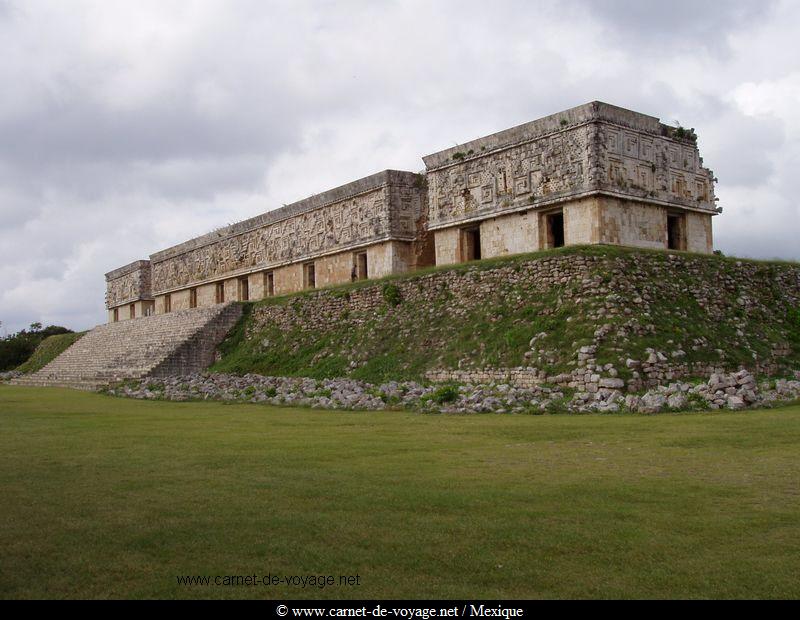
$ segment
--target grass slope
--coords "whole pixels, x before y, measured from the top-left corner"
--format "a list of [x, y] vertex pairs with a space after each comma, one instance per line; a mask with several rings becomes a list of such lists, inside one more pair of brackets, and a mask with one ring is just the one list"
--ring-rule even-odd
[[[553, 375], [573, 369], [577, 347], [591, 343], [599, 325], [609, 325], [609, 336], [598, 346], [597, 359], [601, 364], [612, 363], [626, 376], [625, 358], [646, 359], [647, 347], [668, 353], [682, 347], [688, 363], [719, 364], [735, 369], [769, 357], [775, 343], [789, 343], [792, 352], [784, 361], [788, 369], [800, 366], [800, 309], [789, 306], [781, 278], [793, 263], [750, 261], [714, 256], [679, 253], [692, 265], [675, 268], [667, 252], [600, 246], [566, 248], [427, 270], [408, 275], [344, 285], [319, 292], [306, 292], [255, 302], [221, 348], [224, 357], [212, 369], [223, 372], [326, 378], [346, 376], [373, 382], [408, 379], [419, 380], [432, 368], [514, 367], [530, 363], [524, 357], [532, 337], [543, 331], [548, 335], [536, 345], [549, 354], [535, 364]], [[598, 258], [584, 281], [570, 280], [545, 288], [537, 288], [536, 280], [526, 272], [526, 264], [537, 259], [573, 255]], [[386, 304], [376, 311], [326, 311], [326, 300], [344, 298], [367, 286], [381, 289]], [[421, 279], [432, 274], [453, 274], [475, 280], [474, 295], [453, 287], [443, 278], [435, 288]], [[285, 308], [288, 320], [277, 322], [258, 316], [274, 307]], [[736, 302], [741, 294], [754, 298], [754, 305], [745, 307]], [[742, 265], [753, 270], [743, 278]]]
[[52, 361], [62, 353], [81, 337], [85, 332], [54, 335], [45, 338], [38, 346], [28, 360], [15, 369], [25, 373], [30, 373], [38, 371]]
[[[800, 465], [800, 406], [757, 412], [657, 416], [435, 416], [401, 413], [330, 412], [211, 403], [142, 402], [66, 390], [0, 386], [0, 597], [189, 597], [338, 598], [447, 597], [480, 598], [576, 597], [800, 597]], [[267, 575], [360, 575], [361, 586], [326, 588], [178, 586], [177, 575]]]

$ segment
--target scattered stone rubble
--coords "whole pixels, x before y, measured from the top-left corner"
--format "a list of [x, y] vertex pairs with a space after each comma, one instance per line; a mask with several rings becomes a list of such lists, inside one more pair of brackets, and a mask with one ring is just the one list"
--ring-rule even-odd
[[11, 370], [13, 371], [0, 372], [0, 382], [10, 381], [11, 380], [22, 376], [24, 374], [19, 371], [15, 371]]
[[794, 373], [794, 378], [758, 382], [747, 369], [732, 373], [713, 373], [707, 381], [695, 384], [678, 382], [662, 385], [639, 394], [624, 393], [619, 382], [611, 380], [599, 381], [597, 391], [576, 391], [570, 394], [557, 387], [541, 385], [524, 388], [505, 383], [446, 385], [424, 385], [414, 382], [392, 382], [376, 385], [350, 379], [324, 379], [270, 377], [252, 374], [241, 376], [214, 373], [150, 379], [124, 383], [109, 389], [108, 394], [141, 399], [163, 399], [175, 401], [200, 400], [258, 403], [330, 409], [358, 409], [362, 410], [407, 409], [448, 413], [485, 413], [629, 412], [651, 414], [665, 411], [739, 409], [789, 402], [800, 398], [800, 372]]

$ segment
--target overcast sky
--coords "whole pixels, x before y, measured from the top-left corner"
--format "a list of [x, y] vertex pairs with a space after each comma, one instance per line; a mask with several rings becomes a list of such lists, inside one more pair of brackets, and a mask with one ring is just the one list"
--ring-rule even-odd
[[104, 272], [194, 236], [386, 168], [422, 170], [420, 156], [597, 98], [697, 129], [701, 154], [720, 180], [716, 191], [725, 212], [714, 220], [716, 247], [731, 255], [800, 259], [800, 201], [792, 184], [800, 172], [800, 2], [671, 0], [511, 1], [405, 1], [127, 0], [0, 0], [0, 334], [15, 331], [35, 321], [83, 329], [104, 321]]

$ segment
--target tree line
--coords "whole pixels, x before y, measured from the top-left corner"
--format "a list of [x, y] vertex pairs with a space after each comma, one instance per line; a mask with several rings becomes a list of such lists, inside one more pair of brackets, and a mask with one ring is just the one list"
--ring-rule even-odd
[[16, 368], [27, 360], [42, 341], [49, 336], [59, 334], [72, 333], [72, 330], [59, 326], [51, 325], [44, 328], [41, 323], [36, 322], [31, 324], [28, 328], [6, 336], [0, 339], [0, 371], [8, 371]]

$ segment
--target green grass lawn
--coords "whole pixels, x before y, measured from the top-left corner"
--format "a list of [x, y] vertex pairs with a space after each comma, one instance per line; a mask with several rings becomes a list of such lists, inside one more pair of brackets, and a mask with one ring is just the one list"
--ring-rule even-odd
[[[466, 417], [388, 412], [332, 412], [212, 403], [143, 402], [63, 390], [0, 386], [0, 597], [334, 597], [338, 598], [429, 597], [800, 597], [800, 407], [740, 413], [640, 416], [547, 416], [475, 415]], [[178, 586], [177, 575], [267, 575], [360, 575], [360, 585], [327, 588]]]

